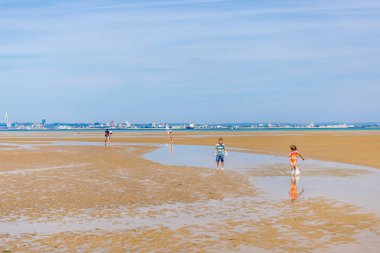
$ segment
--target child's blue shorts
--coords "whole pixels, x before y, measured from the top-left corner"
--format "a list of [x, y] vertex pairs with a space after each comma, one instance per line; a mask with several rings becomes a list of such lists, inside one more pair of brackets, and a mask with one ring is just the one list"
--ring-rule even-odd
[[216, 155], [216, 162], [224, 162], [224, 155], [223, 154], [220, 154]]

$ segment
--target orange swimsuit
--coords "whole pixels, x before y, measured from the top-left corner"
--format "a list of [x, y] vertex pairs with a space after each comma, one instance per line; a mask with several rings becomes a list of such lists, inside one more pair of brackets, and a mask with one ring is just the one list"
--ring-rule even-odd
[[293, 163], [297, 161], [297, 157], [298, 153], [297, 151], [291, 151], [289, 157], [290, 155], [290, 161]]

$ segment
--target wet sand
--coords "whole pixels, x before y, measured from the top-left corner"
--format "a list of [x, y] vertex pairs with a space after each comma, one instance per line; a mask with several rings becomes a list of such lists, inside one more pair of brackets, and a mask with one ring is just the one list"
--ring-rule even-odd
[[[228, 147], [244, 148], [253, 153], [268, 154], [287, 156], [289, 152], [289, 144], [296, 144], [302, 153], [308, 158], [319, 160], [341, 162], [368, 166], [380, 169], [380, 130], [356, 131], [323, 131], [298, 131], [250, 132], [174, 132], [174, 144], [201, 145], [214, 146], [218, 137], [224, 137], [226, 143]], [[0, 141], [16, 143], [42, 141], [83, 141], [98, 142], [102, 140], [103, 133], [65, 132], [19, 133], [0, 133]], [[158, 143], [163, 144], [168, 142], [168, 138], [164, 131], [157, 132], [142, 132], [115, 133], [112, 139], [113, 142], [146, 143]]]
[[[0, 251], [23, 252], [274, 252], [355, 252], [363, 250], [372, 251], [380, 245], [380, 222], [378, 213], [367, 211], [361, 206], [328, 196], [312, 197], [305, 196], [294, 202], [267, 198], [263, 190], [250, 177], [279, 176], [288, 182], [286, 166], [245, 172], [230, 170], [216, 173], [213, 169], [199, 167], [166, 165], [145, 159], [143, 155], [160, 147], [151, 144], [162, 144], [168, 141], [165, 132], [145, 133], [115, 133], [110, 146], [104, 147], [101, 133], [50, 133], [0, 133], [0, 187], [1, 191], [0, 208]], [[288, 133], [283, 132], [261, 133], [174, 133], [174, 144], [214, 145], [218, 136], [224, 137], [227, 147], [244, 148], [247, 152], [287, 156], [289, 144], [297, 144], [305, 157], [327, 161], [343, 162], [380, 168], [380, 131], [359, 132]], [[346, 170], [324, 172], [321, 177], [357, 177], [366, 172]]]

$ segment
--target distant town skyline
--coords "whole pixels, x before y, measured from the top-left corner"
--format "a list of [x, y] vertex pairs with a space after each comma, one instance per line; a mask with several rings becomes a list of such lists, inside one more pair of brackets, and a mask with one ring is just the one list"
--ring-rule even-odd
[[321, 122], [273, 122], [275, 121], [267, 122], [257, 122], [253, 121], [249, 122], [211, 122], [191, 121], [173, 122], [175, 121], [167, 122], [161, 121], [139, 122], [131, 122], [127, 120], [121, 121], [116, 121], [112, 120], [108, 122], [103, 121], [85, 122], [87, 121], [76, 122], [54, 121], [50, 122], [44, 118], [39, 121], [26, 121], [24, 120], [12, 122], [9, 118], [7, 111], [4, 116], [4, 122], [0, 122], [0, 127], [5, 126], [8, 128], [14, 128], [33, 125], [40, 129], [46, 126], [80, 125], [86, 125], [92, 127], [110, 127], [117, 128], [122, 125], [122, 128], [128, 128], [137, 126], [142, 127], [149, 126], [153, 128], [166, 128], [174, 126], [215, 126], [219, 125], [224, 126], [243, 126], [248, 127], [255, 126], [260, 127], [303, 126], [313, 127], [316, 126], [336, 126], [357, 127], [361, 127], [365, 126], [370, 127], [374, 126], [379, 127], [380, 125], [380, 121], [356, 122], [343, 122], [339, 121]]
[[45, 118], [49, 122], [125, 122], [195, 122], [212, 123], [235, 122], [379, 122], [378, 97], [380, 90], [380, 2], [368, 0], [274, 1], [188, 0], [127, 1], [105, 0], [52, 1], [42, 0], [2, 0], [0, 4], [0, 109], [2, 123], [7, 110], [11, 122], [21, 121], [38, 122]]
[[159, 123], [155, 122], [147, 123], [141, 123], [119, 122], [112, 121], [108, 123], [101, 122], [93, 123], [87, 123], [59, 122], [47, 123], [44, 119], [40, 122], [12, 122], [0, 123], [0, 131], [21, 131], [46, 130], [50, 131], [61, 130], [99, 130], [103, 129], [128, 130], [163, 130], [168, 131], [169, 129], [174, 130], [227, 130], [238, 130], [253, 131], [263, 129], [325, 129], [380, 129], [380, 122], [366, 123], [316, 123], [302, 123], [298, 124], [284, 123], [229, 123], [214, 124], [194, 123]]

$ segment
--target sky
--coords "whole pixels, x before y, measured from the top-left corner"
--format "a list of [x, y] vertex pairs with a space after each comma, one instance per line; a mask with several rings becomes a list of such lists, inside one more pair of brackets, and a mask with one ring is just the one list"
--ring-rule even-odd
[[211, 123], [240, 122], [366, 122], [380, 121], [379, 99], [380, 85], [380, 1], [358, 0], [293, 0], [144, 0], [70, 0], [66, 1], [34, 0], [0, 0], [0, 121], [7, 110], [11, 121], [39, 121], [44, 118], [49, 122], [88, 122], [129, 121], [133, 123], [155, 122], [188, 122]]

